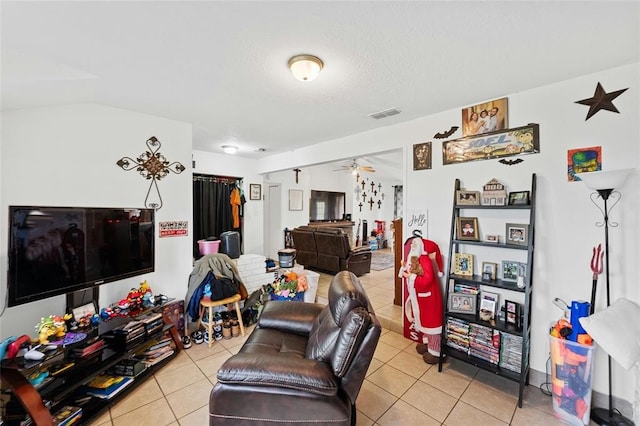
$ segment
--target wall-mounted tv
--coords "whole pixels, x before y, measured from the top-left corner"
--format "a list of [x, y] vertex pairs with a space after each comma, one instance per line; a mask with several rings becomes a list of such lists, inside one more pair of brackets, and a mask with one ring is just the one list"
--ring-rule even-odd
[[343, 192], [311, 190], [310, 201], [310, 222], [343, 220], [345, 212], [346, 194]]
[[9, 206], [9, 237], [8, 306], [14, 306], [91, 287], [102, 284], [154, 271], [154, 230], [155, 210], [149, 209], [18, 206]]

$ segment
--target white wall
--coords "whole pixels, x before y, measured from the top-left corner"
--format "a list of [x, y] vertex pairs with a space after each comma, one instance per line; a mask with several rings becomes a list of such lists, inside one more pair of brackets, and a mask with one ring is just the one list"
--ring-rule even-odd
[[[171, 174], [158, 182], [164, 205], [156, 214], [156, 221], [187, 220], [192, 226], [191, 172], [191, 125], [184, 123], [94, 104], [77, 104], [2, 112], [1, 180], [2, 184], [0, 206], [1, 223], [7, 224], [8, 205], [79, 206], [102, 207], [142, 207], [150, 183], [134, 171], [125, 172], [115, 164], [123, 156], [136, 157], [146, 150], [145, 140], [155, 135], [162, 144], [160, 151], [168, 160], [181, 162], [187, 169], [180, 175]], [[156, 265], [153, 273], [100, 286], [100, 306], [105, 306], [124, 298], [131, 287], [137, 287], [146, 278], [155, 294], [162, 293], [171, 297], [184, 297], [188, 275], [191, 271], [191, 237], [157, 238], [158, 232], [156, 228]], [[64, 313], [65, 303], [64, 295], [6, 309], [1, 318], [1, 336], [32, 334], [39, 317]], [[5, 228], [0, 234], [0, 269], [7, 270], [7, 236]], [[6, 295], [6, 274], [0, 274], [0, 295], [4, 302]]]
[[[567, 181], [567, 149], [602, 145], [604, 171], [631, 167], [637, 168], [621, 190], [624, 196], [609, 216], [620, 225], [610, 230], [611, 300], [625, 297], [640, 303], [640, 287], [637, 283], [637, 265], [640, 260], [638, 234], [635, 230], [640, 204], [638, 174], [640, 136], [638, 94], [640, 69], [637, 63], [523, 92], [512, 94], [496, 93], [494, 98], [508, 96], [509, 114], [509, 127], [517, 127], [532, 123], [540, 124], [540, 154], [521, 156], [524, 162], [514, 166], [503, 165], [494, 160], [443, 166], [440, 140], [433, 140], [433, 166], [432, 170], [410, 171], [412, 145], [429, 139], [431, 135], [455, 125], [460, 126], [462, 107], [403, 123], [331, 141], [268, 158], [260, 163], [261, 171], [266, 173], [282, 169], [281, 164], [296, 165], [309, 164], [310, 158], [329, 162], [338, 152], [341, 159], [348, 155], [355, 157], [394, 148], [405, 148], [404, 212], [427, 208], [429, 215], [429, 238], [437, 242], [445, 254], [448, 250], [454, 179], [460, 178], [464, 187], [480, 190], [483, 184], [495, 177], [507, 185], [509, 190], [525, 190], [529, 188], [532, 172], [538, 175], [536, 227], [536, 241], [532, 309], [531, 368], [544, 373], [549, 350], [548, 326], [562, 314], [551, 302], [557, 296], [567, 301], [590, 298], [592, 272], [589, 267], [592, 247], [604, 241], [604, 231], [594, 223], [602, 219], [601, 214], [589, 199], [589, 192], [582, 183]], [[585, 122], [588, 107], [574, 103], [592, 96], [599, 81], [608, 92], [626, 88], [630, 89], [613, 101], [620, 114], [602, 110]], [[613, 362], [613, 395], [633, 401], [634, 378]], [[606, 355], [599, 349], [596, 356], [594, 390], [607, 395], [608, 381]], [[603, 309], [605, 302], [603, 274], [598, 287], [596, 310]], [[409, 233], [404, 220], [404, 236]], [[462, 137], [459, 130], [452, 138]]]
[[229, 155], [212, 153], [201, 151], [193, 151], [193, 159], [196, 163], [192, 173], [225, 176], [239, 177], [243, 178], [242, 188], [246, 199], [244, 206], [243, 253], [262, 254], [263, 238], [262, 214], [263, 200], [249, 200], [249, 184], [261, 184], [264, 196], [264, 190], [263, 177], [256, 173], [258, 161], [256, 160]]

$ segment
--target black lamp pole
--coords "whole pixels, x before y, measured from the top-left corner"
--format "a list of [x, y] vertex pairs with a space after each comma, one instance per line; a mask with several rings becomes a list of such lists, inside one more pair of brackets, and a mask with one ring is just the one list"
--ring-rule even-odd
[[[608, 201], [610, 196], [613, 195], [615, 199], [612, 208], [618, 203], [621, 197], [621, 193], [612, 189], [600, 189], [591, 194], [591, 201], [603, 212], [604, 222], [596, 222], [597, 227], [603, 226], [605, 231], [605, 261], [606, 273], [605, 277], [606, 287], [606, 297], [607, 307], [610, 306], [610, 284], [609, 261], [609, 226], [617, 227], [619, 223], [613, 222], [609, 222], [609, 216]], [[591, 419], [599, 425], [628, 425], [632, 426], [635, 424], [618, 412], [614, 412], [612, 391], [611, 356], [608, 354], [608, 376], [609, 408], [593, 408], [591, 411]], [[604, 210], [599, 207], [595, 200], [598, 196], [602, 198], [604, 202]]]

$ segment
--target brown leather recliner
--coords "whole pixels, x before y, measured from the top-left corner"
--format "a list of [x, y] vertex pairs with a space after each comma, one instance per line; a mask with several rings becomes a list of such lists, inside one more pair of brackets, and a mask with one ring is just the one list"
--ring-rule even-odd
[[299, 425], [355, 425], [356, 413], [355, 403], [381, 333], [381, 327], [365, 292], [357, 277], [352, 273], [343, 270], [333, 278], [329, 289], [327, 306], [300, 302], [270, 301], [265, 304], [257, 326], [238, 353], [227, 360], [220, 368], [217, 375], [218, 382], [211, 391], [209, 407], [211, 426], [224, 425], [292, 424]]
[[296, 261], [307, 268], [335, 273], [345, 270], [352, 272], [359, 276], [370, 272], [372, 254], [368, 245], [351, 249], [348, 235], [340, 228], [302, 226], [292, 230], [292, 235], [296, 251]]

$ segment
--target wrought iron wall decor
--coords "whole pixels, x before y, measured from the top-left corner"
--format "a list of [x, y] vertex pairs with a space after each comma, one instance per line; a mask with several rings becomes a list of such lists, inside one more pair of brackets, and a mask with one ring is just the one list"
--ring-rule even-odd
[[[150, 185], [146, 195], [144, 205], [148, 208], [160, 209], [163, 204], [157, 182], [171, 173], [180, 174], [186, 169], [180, 162], [170, 162], [159, 151], [161, 144], [155, 136], [151, 136], [146, 142], [148, 150], [139, 155], [135, 160], [129, 157], [123, 157], [115, 163], [125, 171], [135, 170], [139, 172], [141, 176], [150, 181]], [[159, 202], [149, 202], [149, 197], [152, 187], [155, 187]]]

